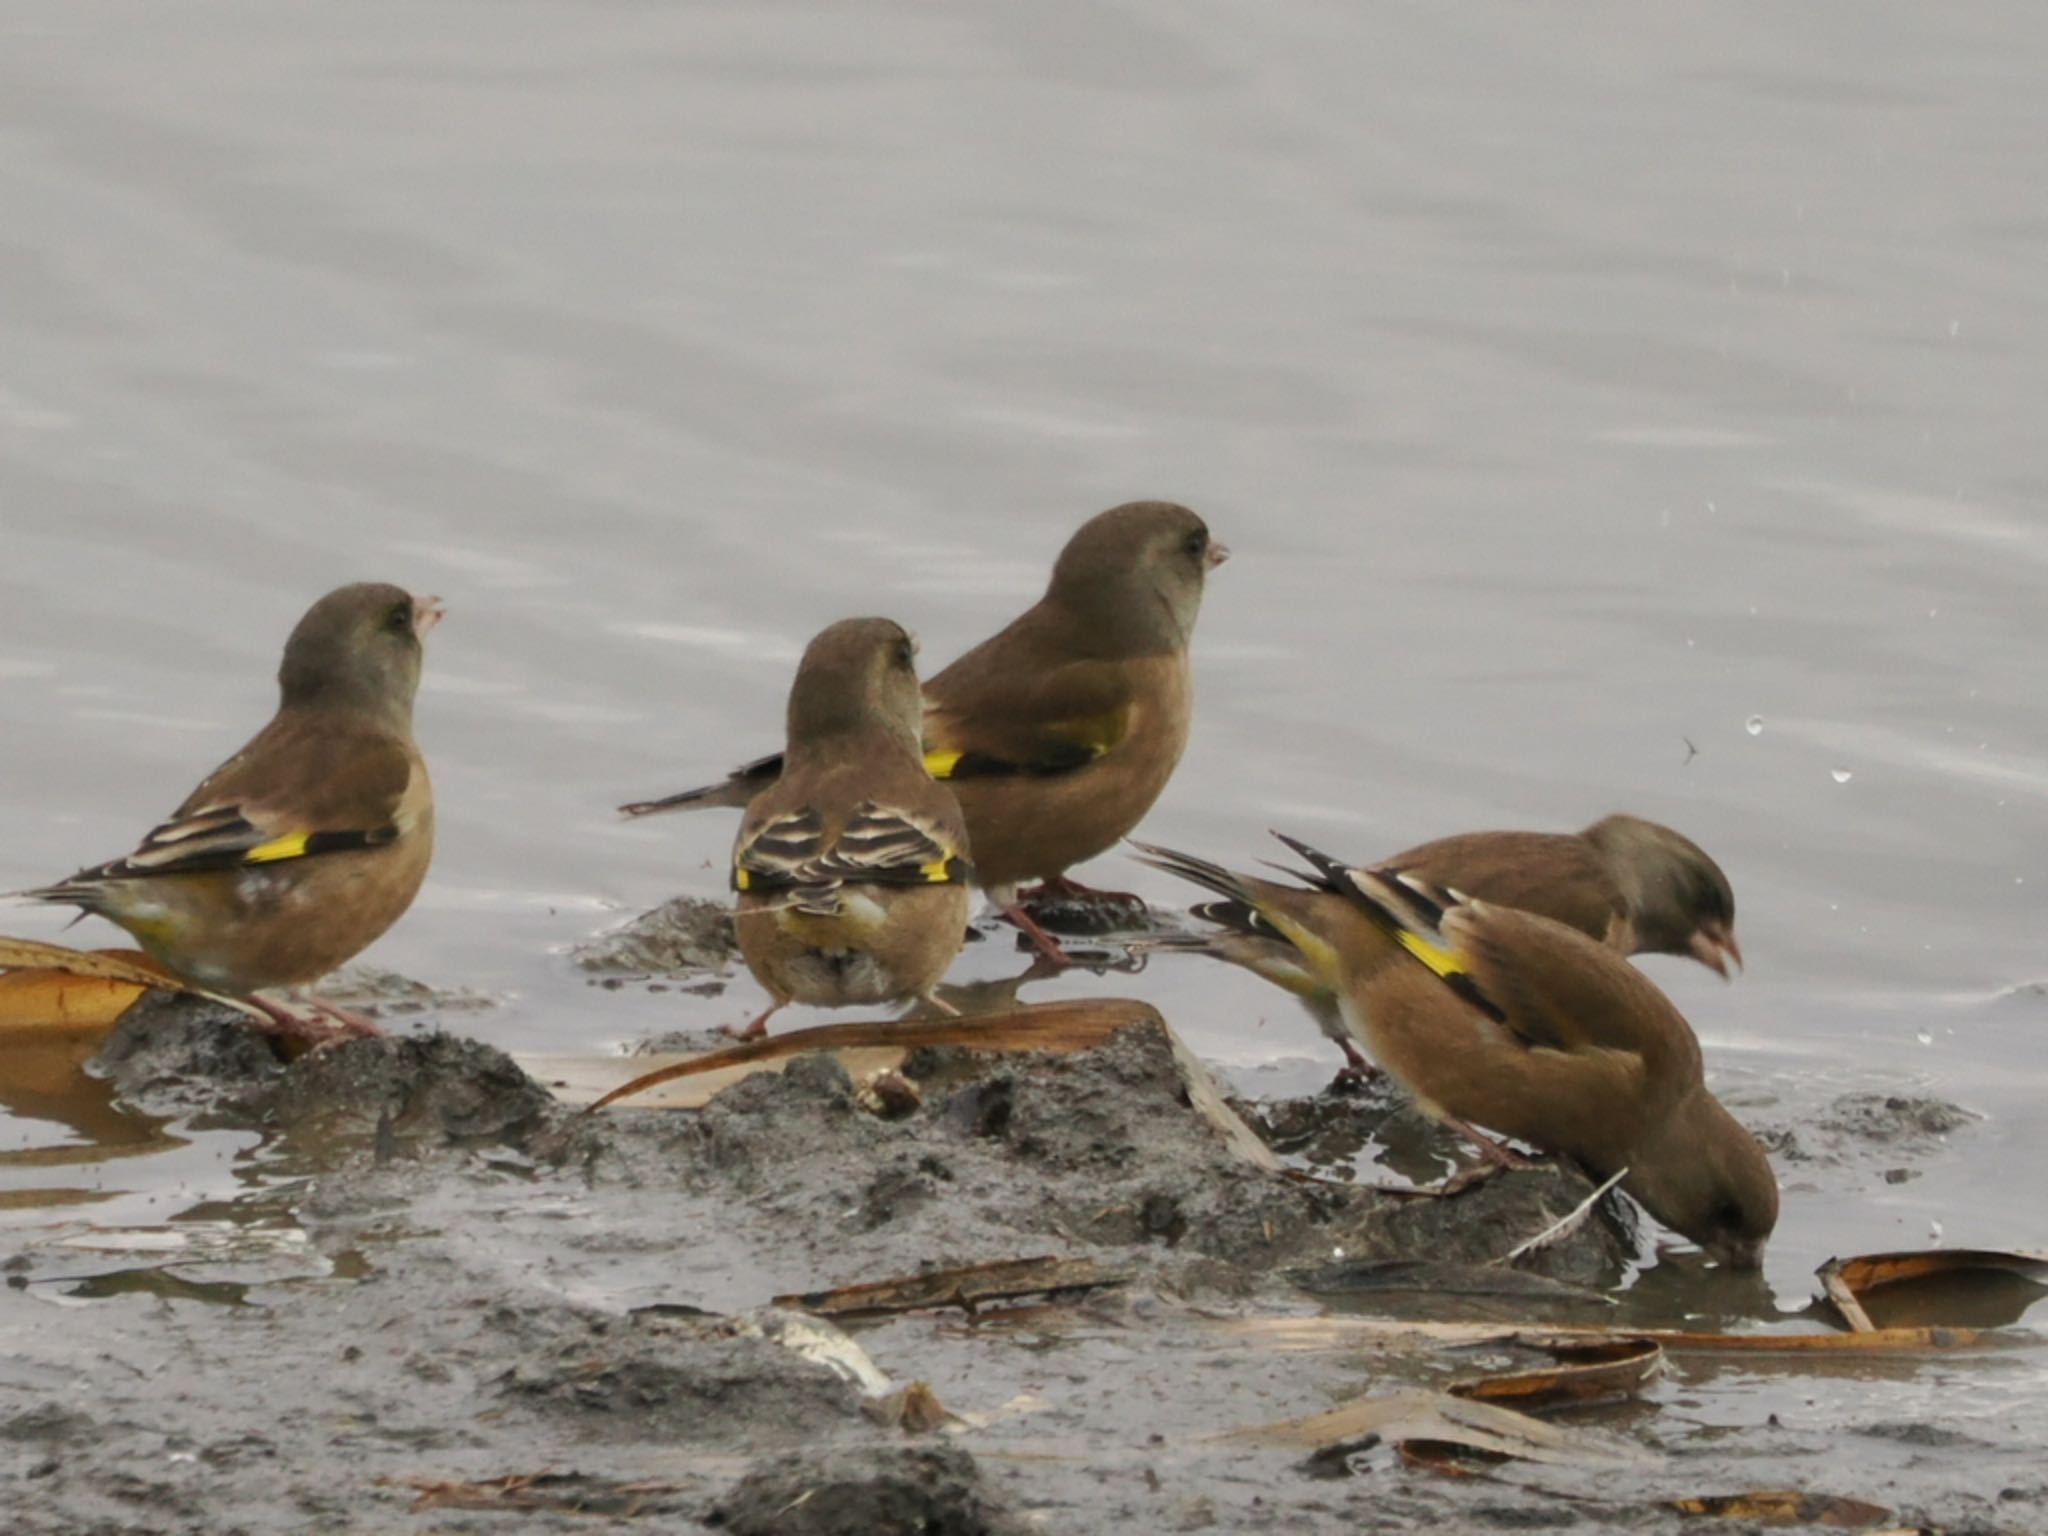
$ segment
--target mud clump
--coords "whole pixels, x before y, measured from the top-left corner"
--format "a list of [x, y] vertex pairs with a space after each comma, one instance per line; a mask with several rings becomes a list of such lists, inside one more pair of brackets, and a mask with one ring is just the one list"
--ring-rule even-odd
[[[616, 1111], [568, 1126], [559, 1154], [603, 1187], [682, 1188], [765, 1225], [782, 1251], [802, 1251], [829, 1274], [856, 1263], [887, 1274], [905, 1252], [946, 1254], [950, 1263], [1015, 1258], [1020, 1252], [1094, 1249], [1120, 1267], [1137, 1262], [1177, 1284], [1243, 1295], [1277, 1272], [1341, 1257], [1364, 1260], [1427, 1253], [1444, 1263], [1488, 1265], [1571, 1210], [1592, 1188], [1579, 1174], [1548, 1168], [1493, 1179], [1454, 1200], [1400, 1200], [1360, 1184], [1292, 1177], [1242, 1157], [1222, 1130], [1192, 1107], [1189, 1081], [1164, 1029], [1138, 1024], [1084, 1053], [996, 1055], [952, 1050], [921, 1051], [903, 1065], [923, 1102], [895, 1120], [869, 1113], [837, 1060], [814, 1054], [738, 1083], [696, 1113]], [[1633, 1247], [1626, 1232], [1601, 1218], [1526, 1262], [1530, 1271], [1578, 1286], [1615, 1278]]]
[[709, 1523], [736, 1536], [969, 1536], [1022, 1536], [1027, 1527], [985, 1493], [975, 1460], [957, 1447], [933, 1447], [812, 1451], [791, 1456], [751, 1470], [712, 1512]]
[[[1977, 1122], [1982, 1117], [1954, 1103], [1933, 1096], [1860, 1092], [1839, 1095], [1819, 1114], [1801, 1126], [1758, 1126], [1757, 1135], [1774, 1158], [1795, 1163], [1835, 1163], [1862, 1160], [1875, 1149], [1891, 1149], [1911, 1155], [1929, 1153], [1941, 1147], [1949, 1136]], [[1904, 1182], [1909, 1172], [1898, 1178], [1887, 1177], [1890, 1182]]]
[[563, 1112], [550, 1095], [500, 1050], [459, 1036], [427, 1033], [348, 1040], [284, 1061], [275, 1041], [236, 1010], [180, 994], [149, 993], [124, 1015], [89, 1066], [135, 1109], [161, 1117], [192, 1116], [209, 1124], [281, 1130], [297, 1140], [345, 1148], [358, 1142], [374, 1145], [381, 1156], [421, 1145], [500, 1144], [519, 1147]]
[[145, 1113], [165, 1117], [187, 1114], [250, 1112], [285, 1074], [285, 1062], [273, 1039], [257, 1029], [241, 1011], [184, 994], [152, 991], [126, 1010], [88, 1067], [91, 1072], [112, 1084], [118, 1096]]
[[738, 954], [731, 910], [726, 904], [683, 895], [575, 948], [572, 958], [582, 970], [607, 978], [700, 976], [725, 972]]
[[541, 1413], [559, 1429], [587, 1438], [742, 1447], [796, 1443], [860, 1423], [858, 1393], [836, 1372], [764, 1339], [736, 1336], [715, 1319], [673, 1319], [637, 1315], [624, 1320], [591, 1319], [582, 1332], [545, 1350], [539, 1359], [517, 1365], [497, 1382], [505, 1403]]
[[268, 1101], [269, 1120], [294, 1137], [330, 1142], [372, 1139], [385, 1154], [401, 1146], [497, 1144], [519, 1147], [560, 1112], [550, 1094], [500, 1050], [473, 1040], [439, 1033], [352, 1040], [299, 1057], [276, 1084]]

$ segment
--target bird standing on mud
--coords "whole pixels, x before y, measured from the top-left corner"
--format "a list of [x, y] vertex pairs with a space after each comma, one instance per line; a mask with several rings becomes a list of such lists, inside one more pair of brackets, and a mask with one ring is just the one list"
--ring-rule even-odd
[[[1078, 529], [1059, 555], [1044, 597], [1004, 629], [957, 659], [925, 684], [922, 735], [926, 767], [957, 796], [981, 883], [997, 907], [1055, 964], [1068, 963], [1060, 948], [1019, 903], [1019, 885], [1034, 878], [1059, 891], [1080, 889], [1063, 878], [1067, 869], [1110, 848], [1137, 825], [1165, 787], [1187, 744], [1193, 703], [1188, 649], [1208, 573], [1228, 557], [1200, 517], [1177, 503], [1131, 502], [1098, 515]], [[784, 769], [777, 755], [744, 766], [720, 783], [621, 808], [631, 816], [672, 809], [746, 805]]]
[[920, 744], [921, 701], [910, 634], [890, 620], [866, 617], [833, 624], [809, 643], [791, 689], [781, 773], [749, 805], [731, 855], [738, 944], [753, 974], [772, 993], [773, 1005], [738, 1032], [744, 1038], [762, 1035], [770, 1016], [791, 1001], [826, 1007], [928, 997], [963, 944], [973, 876], [965, 828], [954, 796], [927, 773]]
[[[1372, 873], [1387, 880], [1407, 874], [1465, 897], [1531, 912], [1575, 929], [1624, 955], [1654, 953], [1689, 956], [1728, 980], [1730, 962], [1741, 967], [1732, 886], [1718, 864], [1692, 841], [1669, 827], [1628, 814], [1614, 814], [1575, 834], [1487, 831], [1439, 838], [1372, 864]], [[1299, 951], [1247, 903], [1224, 901], [1197, 906], [1192, 914], [1215, 925], [1210, 931], [1165, 936], [1148, 947], [1203, 953], [1237, 964], [1297, 995], [1327, 1037], [1344, 1049], [1351, 1073], [1369, 1069], [1344, 1021], [1336, 994], [1305, 966]]]
[[[208, 777], [128, 855], [22, 896], [75, 906], [122, 926], [162, 967], [193, 985], [247, 1002], [269, 1017], [279, 1033], [306, 1039], [332, 1038], [336, 1031], [259, 995], [265, 990], [304, 987], [353, 957], [385, 932], [411, 905], [426, 875], [435, 839], [431, 785], [411, 728], [426, 635], [443, 614], [438, 600], [385, 584], [363, 582], [331, 591], [308, 610], [286, 643], [279, 675], [280, 703], [270, 723]], [[300, 1002], [352, 1032], [375, 1032], [367, 1021], [309, 995]]]
[[1731, 1267], [1757, 1268], [1778, 1213], [1778, 1189], [1763, 1149], [1705, 1086], [1699, 1043], [1684, 1018], [1645, 975], [1606, 945], [1552, 919], [1443, 890], [1418, 877], [1349, 868], [1304, 844], [1281, 838], [1311, 866], [1299, 887], [1258, 879], [1170, 849], [1138, 844], [1148, 863], [1247, 906], [1296, 950], [1303, 968], [1340, 1000], [1344, 1020], [1425, 1112], [1465, 1132], [1498, 1161], [1512, 1158], [1474, 1128], [1481, 1126], [1578, 1161], [1598, 1178], [1627, 1172], [1620, 1185], [1655, 1217]]

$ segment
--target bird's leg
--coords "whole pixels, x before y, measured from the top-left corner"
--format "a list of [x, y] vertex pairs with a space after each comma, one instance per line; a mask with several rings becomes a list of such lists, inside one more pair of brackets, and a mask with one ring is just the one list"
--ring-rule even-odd
[[293, 1011], [258, 994], [253, 994], [241, 999], [260, 1012], [268, 1022], [251, 1021], [253, 1027], [281, 1039], [297, 1042], [312, 1048], [324, 1047], [351, 1037], [348, 1031], [333, 1024], [324, 1023]]
[[1363, 1054], [1355, 1042], [1347, 1037], [1337, 1041], [1346, 1058], [1346, 1066], [1335, 1075], [1338, 1082], [1360, 1084], [1376, 1080], [1383, 1072]]
[[1058, 972], [1081, 964], [1066, 954], [1055, 937], [1038, 924], [1030, 915], [1021, 902], [1014, 902], [1001, 910], [1000, 915], [1023, 932], [1037, 952], [1039, 959]]
[[786, 1000], [779, 999], [744, 1026], [738, 1027], [727, 1025], [720, 1026], [719, 1033], [740, 1040], [758, 1039], [766, 1034], [768, 1020], [786, 1004]]
[[385, 1032], [367, 1016], [319, 997], [309, 992], [296, 994], [295, 1000], [341, 1025], [349, 1037], [359, 1038], [382, 1037]]
[[961, 1010], [937, 995], [936, 988], [920, 995], [919, 1001], [946, 1017], [957, 1018], [962, 1016]]
[[1531, 1160], [1521, 1156], [1503, 1143], [1468, 1123], [1455, 1117], [1445, 1116], [1442, 1122], [1469, 1140], [1487, 1161], [1502, 1170], [1519, 1170], [1536, 1166]]

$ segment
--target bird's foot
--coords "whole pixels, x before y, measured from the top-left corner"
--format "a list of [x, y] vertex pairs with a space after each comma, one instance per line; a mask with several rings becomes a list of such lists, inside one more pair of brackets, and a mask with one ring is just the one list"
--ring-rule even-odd
[[253, 994], [243, 999], [264, 1017], [249, 1020], [253, 1027], [278, 1039], [303, 1046], [309, 1050], [324, 1048], [358, 1036], [358, 1032], [344, 1025], [295, 1011], [269, 999]]
[[1368, 1084], [1383, 1076], [1382, 1069], [1369, 1060], [1352, 1040], [1345, 1038], [1337, 1041], [1346, 1058], [1346, 1065], [1335, 1074], [1332, 1085], [1348, 1089]]
[[719, 1027], [719, 1033], [730, 1038], [741, 1041], [758, 1039], [766, 1035], [768, 1021], [784, 1004], [777, 1002], [743, 1026], [723, 1025]]
[[1535, 1166], [1533, 1161], [1518, 1154], [1505, 1144], [1468, 1123], [1453, 1117], [1445, 1117], [1444, 1123], [1467, 1139], [1489, 1163], [1499, 1170], [1505, 1171], [1526, 1169]]
[[295, 1000], [339, 1025], [344, 1032], [343, 1038], [370, 1038], [383, 1036], [386, 1032], [367, 1016], [309, 993], [298, 994]]

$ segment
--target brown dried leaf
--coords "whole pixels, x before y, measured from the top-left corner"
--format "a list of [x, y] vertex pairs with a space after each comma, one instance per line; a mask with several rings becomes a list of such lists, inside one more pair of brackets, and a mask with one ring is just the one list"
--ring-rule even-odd
[[863, 1401], [862, 1411], [875, 1422], [913, 1434], [933, 1433], [955, 1422], [960, 1422], [959, 1417], [947, 1409], [927, 1382], [918, 1379], [881, 1397]]
[[1104, 1270], [1091, 1259], [1063, 1259], [1048, 1256], [949, 1268], [907, 1277], [850, 1285], [819, 1292], [775, 1296], [773, 1303], [829, 1317], [884, 1314], [936, 1308], [958, 1307], [970, 1311], [987, 1302], [1043, 1293], [1093, 1290], [1123, 1284], [1125, 1276]]
[[1231, 1432], [1223, 1438], [1308, 1451], [1374, 1440], [1440, 1442], [1512, 1458], [1555, 1464], [1613, 1466], [1642, 1464], [1656, 1459], [1653, 1454], [1633, 1442], [1607, 1435], [1552, 1424], [1519, 1412], [1442, 1393], [1416, 1390], [1354, 1399], [1326, 1412]]
[[379, 1485], [409, 1488], [418, 1494], [411, 1511], [417, 1513], [435, 1509], [518, 1511], [550, 1511], [632, 1518], [667, 1497], [684, 1491], [680, 1485], [648, 1481], [625, 1483], [573, 1473], [546, 1473], [516, 1474], [478, 1481], [413, 1478], [379, 1478]]
[[1866, 1529], [1893, 1518], [1889, 1509], [1857, 1500], [1791, 1490], [1757, 1490], [1739, 1494], [1685, 1498], [1672, 1501], [1672, 1507], [1684, 1514], [1731, 1520], [1745, 1520], [1764, 1525], [1814, 1525], [1831, 1529]]
[[839, 1050], [851, 1047], [891, 1047], [910, 1050], [923, 1046], [955, 1046], [994, 1051], [1080, 1051], [1099, 1045], [1124, 1028], [1143, 1023], [1165, 1024], [1159, 1012], [1148, 1004], [1132, 999], [1084, 999], [1026, 1006], [1000, 1013], [953, 1018], [865, 1021], [820, 1026], [746, 1042], [666, 1065], [610, 1090], [589, 1107], [599, 1109], [676, 1079], [745, 1064], [773, 1062], [812, 1050]]
[[1567, 1406], [1588, 1406], [1626, 1399], [1642, 1392], [1662, 1372], [1664, 1352], [1655, 1339], [1638, 1336], [1597, 1339], [1524, 1335], [1516, 1342], [1549, 1354], [1560, 1363], [1552, 1368], [1492, 1375], [1455, 1383], [1447, 1389], [1458, 1396], [1536, 1412]]
[[1892, 1328], [1864, 1334], [1835, 1332], [1730, 1334], [1651, 1329], [1610, 1330], [1593, 1327], [1531, 1327], [1512, 1323], [1438, 1323], [1335, 1316], [1313, 1317], [1280, 1316], [1231, 1319], [1222, 1330], [1256, 1341], [1261, 1349], [1303, 1352], [1350, 1348], [1365, 1343], [1399, 1346], [1426, 1343], [1444, 1347], [1510, 1343], [1533, 1331], [1545, 1337], [1605, 1340], [1636, 1338], [1655, 1340], [1667, 1354], [1700, 1353], [1851, 1355], [1912, 1354], [1982, 1347], [2000, 1342], [1976, 1330], [1964, 1328]]
[[25, 939], [0, 937], [0, 971], [54, 971], [75, 977], [123, 982], [142, 988], [156, 988], [175, 991], [197, 990], [173, 977], [137, 951], [83, 951], [67, 946]]
[[1927, 1327], [1958, 1320], [1978, 1327], [2000, 1327], [2015, 1321], [2048, 1290], [2048, 1255], [2019, 1251], [1948, 1249], [1897, 1252], [1830, 1260], [1817, 1271], [1827, 1300], [1855, 1334], [1908, 1325]]
[[111, 1028], [120, 1015], [149, 989], [137, 983], [48, 969], [10, 971], [0, 975], [0, 1029], [99, 1033]]

